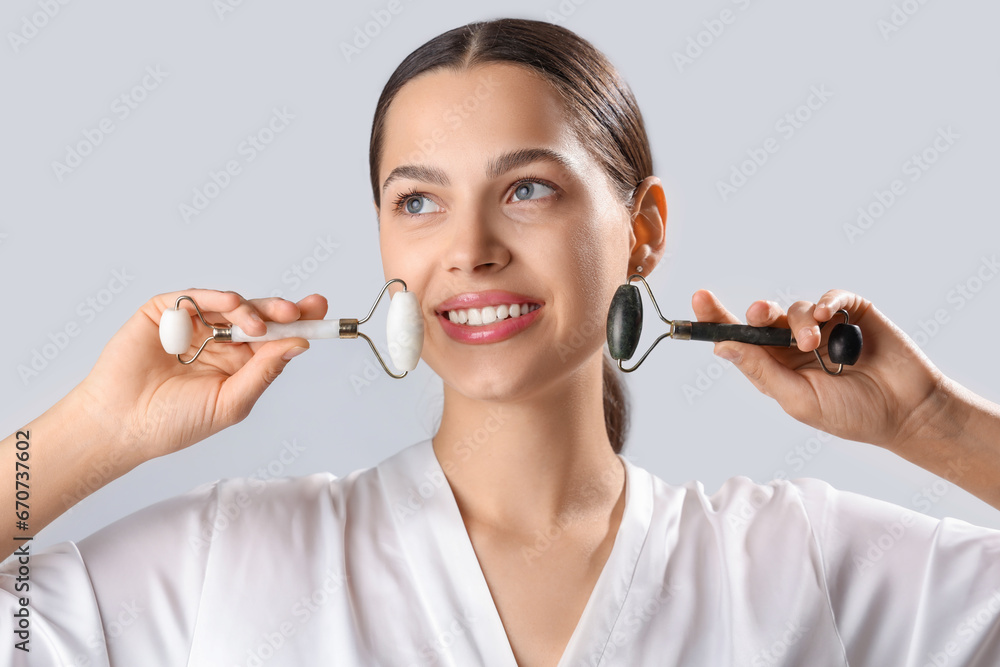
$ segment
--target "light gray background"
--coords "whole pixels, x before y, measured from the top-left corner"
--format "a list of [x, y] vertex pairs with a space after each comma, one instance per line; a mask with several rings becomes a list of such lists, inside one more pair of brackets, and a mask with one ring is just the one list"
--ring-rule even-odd
[[[995, 2], [929, 3], [858, 0], [818, 3], [770, 0], [663, 3], [598, 0], [477, 4], [428, 0], [402, 0], [400, 12], [349, 62], [341, 49], [389, 2], [319, 3], [246, 1], [220, 14], [221, 2], [136, 3], [106, 0], [64, 5], [26, 44], [10, 42], [45, 3], [15, 0], [2, 9], [0, 59], [0, 276], [3, 288], [0, 427], [7, 434], [46, 409], [84, 377], [108, 339], [143, 302], [158, 293], [196, 286], [235, 290], [246, 296], [325, 294], [333, 317], [363, 316], [383, 282], [367, 173], [367, 143], [374, 106], [386, 78], [407, 53], [436, 34], [473, 20], [505, 15], [556, 20], [597, 44], [621, 70], [640, 100], [669, 202], [669, 258], [652, 276], [651, 284], [667, 317], [691, 318], [690, 294], [709, 287], [740, 315], [754, 299], [818, 298], [826, 289], [843, 286], [869, 298], [912, 336], [941, 309], [948, 322], [920, 341], [943, 371], [984, 396], [996, 399], [997, 355], [993, 344], [1000, 280], [987, 281], [961, 309], [954, 295], [1000, 247], [995, 208], [1000, 107], [996, 84], [1000, 53], [995, 33], [1000, 7]], [[359, 387], [373, 359], [361, 341], [322, 341], [288, 367], [245, 422], [182, 453], [147, 463], [89, 497], [38, 536], [38, 547], [87, 535], [120, 516], [215, 478], [331, 471], [339, 475], [366, 467], [433, 433], [440, 410], [441, 383], [424, 364], [402, 382], [381, 375]], [[672, 484], [698, 478], [712, 491], [733, 474], [764, 481], [779, 473], [814, 477], [907, 507], [1000, 528], [1000, 513], [949, 484], [935, 503], [917, 501], [936, 477], [873, 446], [817, 437], [714, 357], [708, 344], [664, 341], [642, 368], [626, 379], [634, 400], [628, 457]], [[244, 169], [204, 212], [185, 224], [177, 208], [232, 158]], [[715, 185], [770, 136], [781, 146], [736, 194], [723, 201]], [[907, 189], [876, 223], [851, 242], [843, 227], [898, 177]], [[106, 117], [116, 128], [60, 183], [51, 166]], [[237, 151], [241, 141], [267, 124], [274, 108], [287, 108], [295, 120], [251, 163]], [[911, 182], [902, 164], [932, 144], [939, 128], [949, 128], [960, 137], [918, 181]], [[790, 139], [774, 123], [804, 103], [815, 85], [833, 94]], [[126, 119], [119, 118], [114, 101], [140, 83], [148, 66], [169, 74]], [[680, 69], [674, 58], [725, 9], [733, 19], [693, 62]], [[70, 323], [80, 329], [37, 376], [24, 381], [18, 372]], [[79, 304], [102, 297], [116, 270], [131, 276], [126, 288], [92, 315]], [[903, 6], [916, 11], [899, 30], [885, 35], [878, 25]], [[319, 237], [338, 246], [328, 260], [310, 264]], [[315, 269], [300, 286], [282, 278], [297, 264]], [[284, 464], [280, 452], [292, 441], [305, 451]], [[796, 459], [795, 448], [808, 446], [816, 453]], [[650, 323], [641, 347], [659, 333]]]

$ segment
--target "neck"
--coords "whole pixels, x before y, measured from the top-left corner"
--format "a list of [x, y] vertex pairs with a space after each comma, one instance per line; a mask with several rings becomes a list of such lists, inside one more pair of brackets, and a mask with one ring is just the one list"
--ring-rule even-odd
[[621, 499], [624, 482], [624, 467], [610, 446], [604, 420], [601, 354], [597, 354], [572, 377], [538, 395], [506, 401], [481, 401], [464, 396], [445, 385], [444, 408], [440, 429], [433, 439], [434, 451], [445, 473], [465, 521], [497, 526], [519, 526], [519, 530], [563, 520], [605, 514]]

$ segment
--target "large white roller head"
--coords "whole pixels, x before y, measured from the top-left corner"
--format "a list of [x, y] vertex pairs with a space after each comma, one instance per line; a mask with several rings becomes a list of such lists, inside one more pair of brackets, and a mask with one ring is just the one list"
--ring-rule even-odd
[[403, 290], [392, 296], [386, 324], [389, 355], [395, 367], [403, 372], [413, 370], [418, 364], [422, 349], [424, 334], [424, 321], [416, 295], [409, 291]]
[[190, 313], [184, 309], [167, 309], [162, 313], [159, 325], [159, 337], [164, 350], [170, 354], [183, 354], [190, 348], [193, 335], [193, 327]]

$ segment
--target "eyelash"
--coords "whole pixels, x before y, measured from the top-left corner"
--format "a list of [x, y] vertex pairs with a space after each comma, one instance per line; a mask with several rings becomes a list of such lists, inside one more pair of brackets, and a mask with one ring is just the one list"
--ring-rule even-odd
[[424, 194], [411, 187], [410, 190], [397, 196], [393, 202], [394, 212], [413, 217], [415, 215], [408, 213], [405, 209], [405, 205], [408, 200], [414, 197], [425, 196]]
[[[398, 195], [393, 201], [393, 210], [397, 213], [411, 217], [417, 217], [425, 214], [411, 214], [406, 211], [405, 206], [407, 201], [414, 197], [426, 197], [426, 194], [415, 189], [415, 187]], [[552, 189], [553, 191], [558, 192], [556, 186], [541, 178], [528, 175], [519, 179], [512, 184], [508, 190], [514, 193], [522, 185], [526, 183], [531, 183], [544, 185]]]

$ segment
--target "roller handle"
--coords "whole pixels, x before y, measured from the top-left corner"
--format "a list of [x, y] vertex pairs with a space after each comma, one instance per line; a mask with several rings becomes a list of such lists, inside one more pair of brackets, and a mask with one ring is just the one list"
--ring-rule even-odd
[[[229, 330], [228, 342], [263, 342], [298, 337], [309, 339], [323, 339], [339, 337], [339, 322], [335, 320], [302, 320], [290, 323], [268, 322], [266, 333], [258, 336], [250, 336], [237, 325], [233, 325]], [[168, 309], [162, 313], [159, 327], [161, 342], [168, 353], [182, 354], [188, 351], [193, 337], [193, 329], [191, 319], [186, 310]]]
[[259, 336], [250, 336], [237, 325], [232, 325], [232, 342], [263, 342], [298, 337], [310, 340], [338, 338], [339, 334], [339, 320], [302, 320], [289, 323], [266, 322], [267, 332]]
[[[713, 342], [732, 341], [767, 346], [789, 347], [796, 344], [790, 330], [773, 327], [756, 327], [739, 324], [675, 321], [672, 338]], [[831, 361], [836, 364], [853, 365], [859, 360], [863, 345], [863, 341], [860, 326], [839, 322], [832, 330], [828, 342], [828, 352]]]
[[759, 345], [789, 347], [794, 343], [790, 330], [773, 327], [756, 327], [739, 324], [675, 321], [673, 338], [713, 342], [732, 341]]

